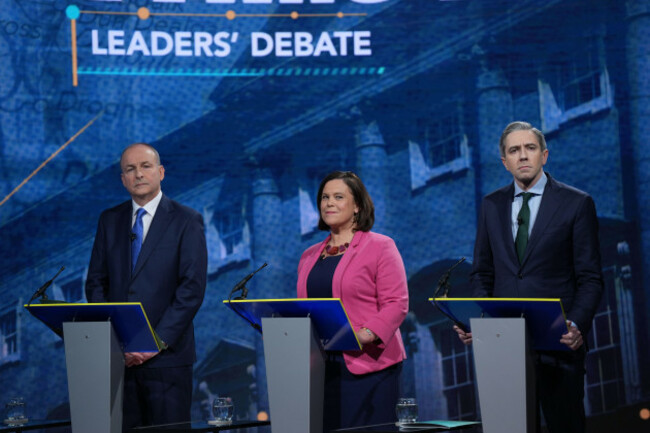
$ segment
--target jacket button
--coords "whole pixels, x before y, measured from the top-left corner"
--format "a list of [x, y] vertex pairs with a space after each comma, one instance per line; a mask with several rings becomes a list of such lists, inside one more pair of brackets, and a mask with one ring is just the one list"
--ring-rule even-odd
[[521, 279], [523, 279], [523, 274], [519, 273], [521, 274], [518, 274], [518, 278]]
[[131, 295], [135, 294], [135, 291], [131, 290], [127, 293], [129, 293], [129, 295]]

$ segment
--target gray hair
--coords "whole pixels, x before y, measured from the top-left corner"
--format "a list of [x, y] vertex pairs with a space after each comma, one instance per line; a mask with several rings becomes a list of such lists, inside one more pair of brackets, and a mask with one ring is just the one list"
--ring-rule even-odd
[[499, 148], [501, 157], [505, 157], [505, 141], [507, 136], [511, 133], [517, 131], [531, 131], [537, 138], [540, 146], [540, 150], [543, 152], [547, 147], [544, 135], [540, 130], [532, 126], [530, 123], [522, 121], [516, 121], [509, 124], [504, 130], [500, 138], [499, 144]]

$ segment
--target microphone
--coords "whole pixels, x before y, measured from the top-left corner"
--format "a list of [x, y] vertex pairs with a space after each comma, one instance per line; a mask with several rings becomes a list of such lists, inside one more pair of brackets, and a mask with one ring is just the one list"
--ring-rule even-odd
[[465, 261], [465, 257], [463, 257], [448, 269], [442, 276], [439, 280], [438, 285], [434, 294], [434, 304], [439, 311], [448, 318], [453, 321], [455, 325], [465, 332], [469, 332], [469, 330], [464, 324], [457, 320], [449, 314], [444, 311], [438, 304], [436, 300], [441, 289], [444, 287], [444, 291], [441, 297], [445, 298], [448, 296], [449, 288], [450, 288], [449, 279], [452, 271], [460, 264]]
[[439, 280], [437, 289], [436, 289], [434, 297], [437, 297], [439, 291], [444, 287], [444, 291], [442, 297], [447, 297], [450, 286], [448, 281], [450, 277], [452, 271], [460, 264], [465, 261], [465, 257], [463, 257], [448, 269]]
[[521, 216], [517, 216], [517, 222], [518, 226], [521, 226], [523, 223], [523, 218]]
[[242, 279], [242, 280], [235, 285], [231, 291], [228, 298], [229, 305], [233, 311], [245, 320], [255, 329], [261, 333], [262, 331], [261, 327], [248, 317], [240, 312], [238, 308], [234, 308], [236, 304], [231, 304], [231, 298], [234, 293], [239, 290], [242, 290], [242, 295], [234, 299], [237, 300], [245, 300], [247, 296], [248, 291], [245, 285], [255, 274], [268, 265], [266, 261], [262, 266]]
[[255, 274], [268, 265], [266, 261], [261, 267], [256, 270], [245, 277], [239, 282], [234, 286], [229, 295], [229, 300], [234, 293], [240, 290], [242, 291], [241, 295], [234, 300], [245, 300], [247, 296], [248, 290], [245, 286], [246, 284]]
[[54, 276], [54, 277], [42, 285], [32, 296], [29, 302], [28, 301], [28, 306], [31, 305], [32, 301], [34, 300], [40, 296], [42, 296], [42, 300], [47, 300], [47, 297], [45, 293], [46, 289], [51, 285], [54, 280], [65, 268], [63, 265], [59, 270]]
[[131, 242], [135, 241], [135, 240], [137, 237], [138, 236], [134, 233], [130, 233], [130, 240]]

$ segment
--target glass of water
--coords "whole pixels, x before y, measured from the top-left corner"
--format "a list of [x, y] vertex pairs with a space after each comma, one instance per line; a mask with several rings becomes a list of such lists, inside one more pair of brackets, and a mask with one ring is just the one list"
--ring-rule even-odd
[[418, 408], [417, 403], [415, 398], [400, 398], [396, 406], [396, 412], [399, 424], [408, 423], [413, 423], [417, 421], [418, 412]]
[[221, 424], [226, 424], [232, 422], [234, 410], [234, 406], [231, 397], [218, 397], [214, 399], [213, 406], [213, 414], [216, 422]]
[[6, 405], [4, 424], [11, 426], [19, 426], [25, 424], [28, 420], [25, 414], [25, 403], [23, 397], [14, 397], [9, 400]]

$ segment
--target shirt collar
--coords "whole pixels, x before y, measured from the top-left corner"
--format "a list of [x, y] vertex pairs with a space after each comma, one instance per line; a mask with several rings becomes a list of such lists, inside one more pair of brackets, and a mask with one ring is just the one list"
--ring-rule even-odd
[[542, 172], [542, 175], [535, 185], [527, 191], [523, 191], [515, 181], [514, 184], [515, 189], [514, 193], [515, 198], [524, 192], [529, 192], [539, 196], [543, 195], [544, 190], [547, 183], [547, 176], [545, 172]]
[[138, 205], [133, 199], [132, 202], [132, 215], [134, 216], [139, 208], [144, 208], [147, 212], [147, 213], [153, 217], [162, 198], [162, 191], [158, 191], [160, 192], [150, 201], [143, 206]]

